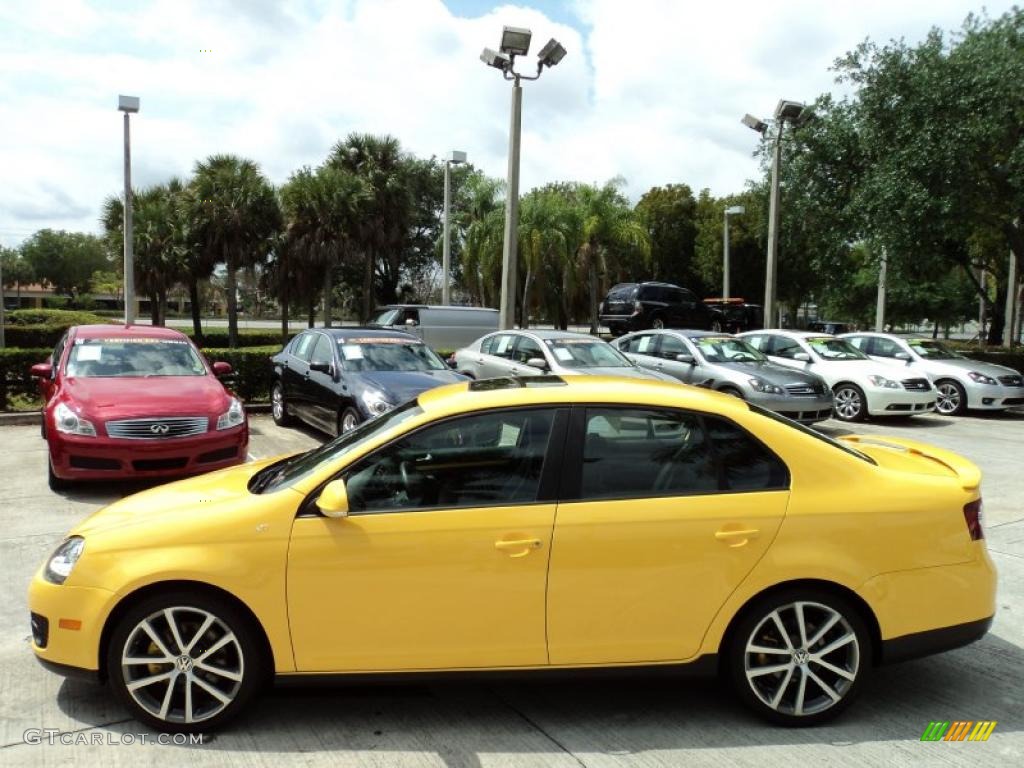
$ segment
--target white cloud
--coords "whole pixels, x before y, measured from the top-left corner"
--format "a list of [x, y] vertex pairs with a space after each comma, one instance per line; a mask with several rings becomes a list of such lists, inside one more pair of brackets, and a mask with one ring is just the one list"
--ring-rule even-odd
[[[920, 39], [932, 25], [954, 29], [975, 5], [959, 0], [824, 4], [805, 1], [699, 3], [680, 0], [580, 0], [558, 18], [579, 18], [575, 27], [555, 22], [529, 3], [497, 6], [475, 18], [456, 17], [440, 0], [308, 0], [302, 3], [156, 0], [137, 10], [126, 4], [114, 10], [81, 0], [58, 2], [22, 1], [0, 7], [0, 70], [14, 74], [0, 81], [0, 159], [7, 182], [0, 186], [0, 241], [13, 244], [43, 225], [95, 231], [102, 199], [121, 189], [121, 117], [115, 108], [117, 93], [139, 94], [143, 111], [132, 120], [134, 181], [141, 186], [188, 173], [196, 160], [215, 152], [236, 152], [256, 159], [275, 183], [301, 165], [321, 163], [333, 144], [351, 131], [389, 132], [420, 156], [462, 149], [489, 174], [505, 176], [510, 85], [476, 59], [483, 45], [495, 46], [502, 23], [533, 28], [535, 51], [552, 35], [563, 41], [570, 55], [538, 81], [524, 84], [523, 190], [556, 179], [602, 181], [618, 174], [627, 178], [634, 199], [651, 185], [679, 182], [725, 194], [758, 172], [751, 156], [756, 137], [737, 122], [745, 111], [769, 115], [779, 97], [808, 100], [833, 87], [830, 62], [866, 37]], [[992, 15], [1010, 4], [989, 5]]]

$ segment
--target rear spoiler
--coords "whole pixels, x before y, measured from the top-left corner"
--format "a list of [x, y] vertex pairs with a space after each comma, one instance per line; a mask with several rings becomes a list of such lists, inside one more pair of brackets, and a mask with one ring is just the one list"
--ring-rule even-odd
[[944, 466], [957, 476], [963, 489], [969, 491], [979, 488], [981, 480], [981, 471], [977, 465], [956, 453], [928, 444], [904, 438], [888, 437], [880, 438], [868, 435], [847, 435], [837, 438], [842, 441], [858, 444], [872, 444], [903, 451], [935, 462]]

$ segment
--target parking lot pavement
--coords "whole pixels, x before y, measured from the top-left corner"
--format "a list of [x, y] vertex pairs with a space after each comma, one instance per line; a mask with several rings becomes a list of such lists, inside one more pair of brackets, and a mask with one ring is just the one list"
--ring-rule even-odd
[[[754, 720], [714, 680], [634, 680], [629, 682], [415, 683], [385, 687], [281, 688], [259, 699], [250, 713], [225, 732], [207, 736], [203, 746], [141, 744], [157, 735], [128, 718], [104, 688], [47, 673], [31, 657], [25, 590], [30, 577], [68, 528], [98, 507], [139, 487], [85, 488], [59, 496], [46, 488], [45, 449], [36, 427], [0, 427], [0, 574], [6, 599], [0, 605], [0, 766], [79, 764], [264, 766], [286, 761], [307, 766], [589, 766], [598, 767], [707, 765], [730, 766], [789, 764], [866, 766], [1024, 764], [1024, 491], [1021, 455], [1024, 442], [1024, 414], [951, 419], [931, 416], [854, 427], [827, 421], [821, 431], [834, 435], [852, 431], [908, 436], [956, 450], [978, 463], [984, 471], [986, 535], [1000, 574], [999, 609], [993, 631], [977, 644], [947, 654], [876, 670], [857, 703], [833, 724], [811, 729], [779, 729]], [[254, 416], [250, 454], [257, 458], [300, 450], [319, 443], [315, 432], [277, 429], [268, 417]], [[998, 720], [996, 729], [987, 743], [921, 743], [920, 734], [931, 720]]]

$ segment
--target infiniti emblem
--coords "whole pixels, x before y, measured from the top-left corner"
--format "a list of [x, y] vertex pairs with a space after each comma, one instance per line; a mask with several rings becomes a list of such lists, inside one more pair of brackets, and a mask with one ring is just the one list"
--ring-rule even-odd
[[156, 435], [166, 435], [170, 428], [168, 424], [162, 423], [155, 423], [149, 426], [150, 432]]

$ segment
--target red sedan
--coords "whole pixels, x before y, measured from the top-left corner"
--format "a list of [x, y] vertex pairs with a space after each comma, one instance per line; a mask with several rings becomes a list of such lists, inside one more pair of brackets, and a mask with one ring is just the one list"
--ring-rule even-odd
[[44, 399], [43, 432], [49, 447], [49, 483], [54, 490], [67, 486], [69, 481], [183, 475], [194, 474], [241, 463], [247, 456], [248, 426], [242, 403], [225, 389], [217, 377], [231, 373], [230, 364], [219, 362], [210, 365], [185, 334], [167, 328], [114, 325], [73, 326], [56, 346], [50, 361], [33, 366], [32, 374], [39, 378]]

